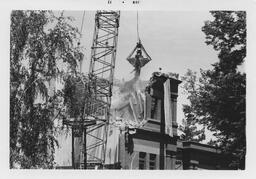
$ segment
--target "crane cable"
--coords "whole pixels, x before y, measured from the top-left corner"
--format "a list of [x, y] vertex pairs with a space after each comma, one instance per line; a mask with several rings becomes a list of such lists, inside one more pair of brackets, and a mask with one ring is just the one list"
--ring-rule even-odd
[[81, 21], [80, 33], [80, 37], [78, 41], [78, 46], [80, 46], [80, 41], [82, 37], [83, 25], [84, 23], [85, 11], [83, 11], [82, 22]]
[[[80, 38], [79, 38], [77, 43], [78, 47], [80, 46], [81, 42], [80, 41], [82, 37], [83, 25], [84, 23], [85, 11], [83, 11], [82, 22], [81, 23], [80, 34]], [[82, 72], [82, 65], [83, 57], [79, 60], [80, 62], [80, 70], [78, 71]]]
[[137, 13], [137, 38], [138, 42], [140, 42], [139, 29], [139, 23], [138, 10]]
[[85, 14], [85, 11], [83, 11], [82, 22], [80, 30], [81, 35], [82, 35], [83, 27]]

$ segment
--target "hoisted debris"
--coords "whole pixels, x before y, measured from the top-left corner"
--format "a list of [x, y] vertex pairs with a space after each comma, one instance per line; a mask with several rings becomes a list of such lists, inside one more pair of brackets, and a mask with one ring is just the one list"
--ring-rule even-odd
[[[139, 41], [133, 50], [127, 58], [127, 60], [135, 69], [134, 68], [135, 74], [135, 75], [137, 78], [140, 74], [141, 68], [146, 65], [150, 60], [151, 62], [151, 58], [146, 51], [140, 40]], [[135, 53], [136, 50], [136, 55]], [[143, 55], [144, 53], [144, 57]]]
[[138, 41], [135, 47], [127, 58], [127, 60], [135, 69], [134, 68], [135, 74], [135, 78], [138, 78], [140, 74], [141, 68], [146, 65], [150, 60], [151, 62], [151, 57], [149, 56], [141, 42], [139, 34], [139, 25], [138, 10], [137, 12], [137, 37]]

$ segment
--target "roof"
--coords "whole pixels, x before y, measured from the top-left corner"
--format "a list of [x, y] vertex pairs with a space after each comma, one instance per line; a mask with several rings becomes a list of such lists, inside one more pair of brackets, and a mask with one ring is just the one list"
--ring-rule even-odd
[[186, 141], [180, 142], [182, 141], [178, 141], [177, 143], [177, 147], [181, 149], [192, 149], [206, 151], [206, 152], [221, 153], [221, 152], [220, 148], [219, 148], [205, 144], [199, 143], [198, 142]]

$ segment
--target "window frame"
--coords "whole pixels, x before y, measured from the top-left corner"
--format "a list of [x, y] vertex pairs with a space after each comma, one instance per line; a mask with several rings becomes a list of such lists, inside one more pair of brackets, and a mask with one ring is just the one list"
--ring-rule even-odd
[[147, 153], [145, 152], [139, 152], [139, 169], [144, 170], [142, 169], [146, 169], [146, 159]]
[[150, 153], [149, 156], [149, 170], [155, 170], [156, 168], [156, 156], [157, 158], [156, 154], [154, 154]]

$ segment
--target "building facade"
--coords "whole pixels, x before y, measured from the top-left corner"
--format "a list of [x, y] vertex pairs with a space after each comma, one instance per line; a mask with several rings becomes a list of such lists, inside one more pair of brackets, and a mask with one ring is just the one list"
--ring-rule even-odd
[[[220, 149], [207, 145], [188, 141], [179, 141], [179, 137], [177, 133], [178, 124], [177, 123], [177, 109], [178, 87], [181, 82], [176, 76], [159, 73], [153, 73], [149, 83], [143, 93], [139, 90], [134, 89], [123, 92], [123, 97], [119, 96], [119, 100], [114, 111], [112, 111], [112, 118], [118, 119], [122, 124], [118, 126], [113, 125], [109, 125], [107, 136], [108, 137], [105, 158], [105, 165], [98, 167], [88, 166], [87, 169], [112, 169], [167, 170], [184, 170], [207, 169], [229, 169], [224, 157], [221, 153]], [[60, 166], [57, 168], [78, 168], [74, 166]], [[125, 123], [130, 125], [121, 125]], [[126, 85], [125, 89], [128, 89]], [[133, 127], [137, 125], [138, 127]]]

